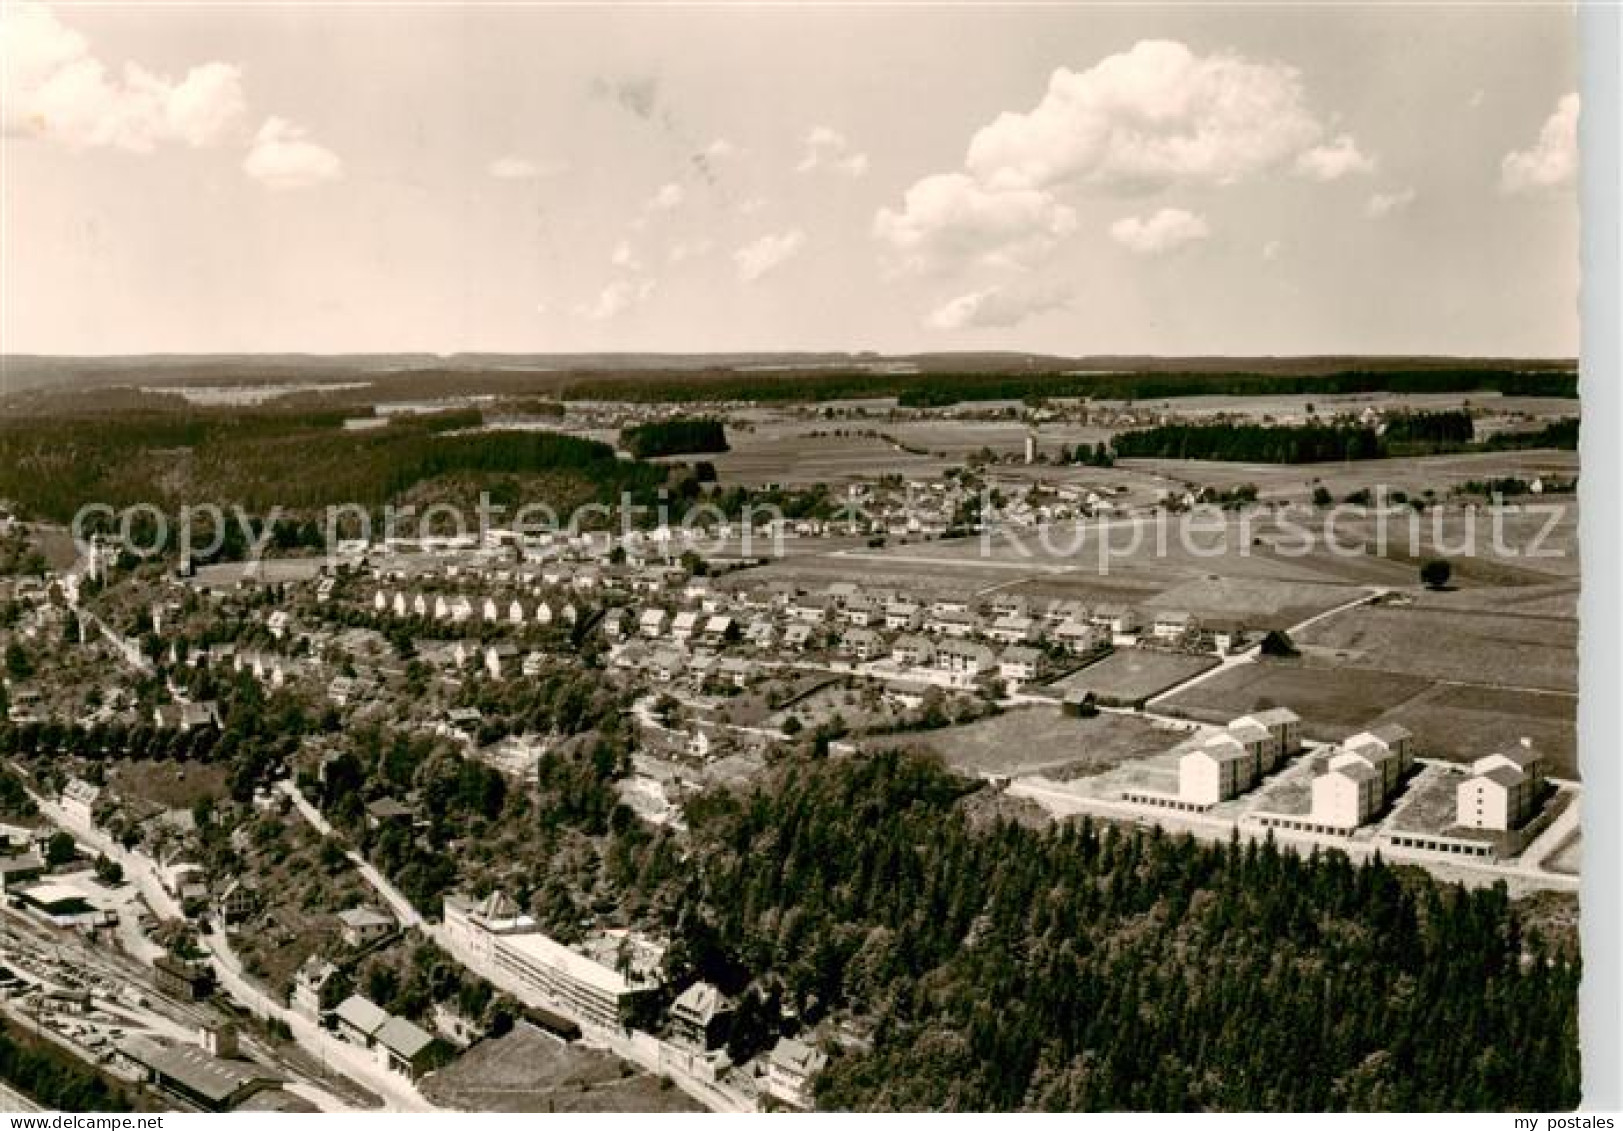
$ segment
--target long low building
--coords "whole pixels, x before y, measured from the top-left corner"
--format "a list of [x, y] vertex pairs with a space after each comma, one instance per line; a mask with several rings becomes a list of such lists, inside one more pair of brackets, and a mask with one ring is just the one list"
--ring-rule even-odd
[[163, 1044], [144, 1037], [132, 1036], [118, 1044], [118, 1055], [141, 1072], [149, 1083], [182, 1100], [212, 1112], [230, 1111], [256, 1092], [278, 1086], [283, 1080], [279, 1075], [252, 1061], [222, 1059], [194, 1046]]
[[583, 1024], [616, 1030], [625, 1028], [633, 1005], [639, 996], [657, 990], [659, 983], [645, 964], [630, 963], [627, 973], [556, 941], [541, 932], [532, 918], [520, 912], [510, 899], [497, 892], [478, 904], [450, 895], [444, 901], [443, 922], [449, 940], [500, 981], [506, 982], [529, 1005], [558, 1009]]

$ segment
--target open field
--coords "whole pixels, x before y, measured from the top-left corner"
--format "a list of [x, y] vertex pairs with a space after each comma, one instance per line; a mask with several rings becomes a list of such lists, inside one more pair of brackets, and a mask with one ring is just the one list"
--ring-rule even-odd
[[1550, 757], [1555, 776], [1577, 778], [1576, 699], [1573, 695], [1437, 682], [1416, 674], [1354, 667], [1329, 667], [1292, 661], [1269, 661], [1237, 666], [1159, 704], [1164, 711], [1215, 724], [1268, 705], [1287, 706], [1303, 717], [1306, 736], [1319, 741], [1333, 742], [1378, 723], [1399, 723], [1414, 732], [1420, 755], [1465, 763], [1525, 736]]
[[1441, 685], [1386, 712], [1378, 721], [1399, 723], [1414, 732], [1419, 750], [1428, 756], [1466, 762], [1526, 736], [1551, 759], [1551, 771], [1556, 777], [1579, 778], [1576, 719], [1577, 697], [1569, 694], [1507, 690], [1474, 686]]
[[1050, 685], [1051, 689], [1061, 693], [1092, 692], [1102, 704], [1123, 705], [1142, 702], [1175, 685], [1215, 666], [1219, 662], [1213, 657], [1135, 648], [1118, 651]]
[[1034, 437], [1037, 452], [1054, 460], [1062, 450], [1071, 451], [1080, 443], [1096, 444], [1110, 439], [1115, 429], [1049, 422], [1035, 428], [1019, 420], [996, 421], [936, 419], [896, 424], [884, 429], [909, 448], [923, 450], [950, 460], [961, 461], [973, 454], [987, 449], [996, 455], [1015, 455], [1023, 458], [1027, 435]]
[[[715, 465], [721, 482], [757, 486], [768, 483], [791, 485], [832, 484], [861, 479], [871, 480], [888, 473], [927, 479], [939, 478], [949, 461], [910, 453], [878, 437], [830, 434], [834, 426], [803, 423], [777, 422], [747, 430], [728, 429], [729, 452], [682, 459], [707, 459]], [[849, 424], [850, 430], [885, 429], [882, 421], [871, 425]]]
[[864, 740], [867, 746], [885, 745], [934, 751], [952, 771], [969, 776], [1011, 777], [1039, 773], [1057, 780], [1101, 773], [1120, 764], [1167, 750], [1181, 737], [1149, 721], [1131, 716], [1103, 714], [1090, 719], [1067, 717], [1056, 707], [1032, 706], [1015, 709], [998, 716], [959, 727]]
[[1411, 604], [1359, 607], [1317, 623], [1300, 633], [1295, 642], [1310, 663], [1398, 672], [1430, 678], [1496, 686], [1575, 692], [1577, 669], [1577, 623], [1571, 619], [1509, 612], [1491, 613], [1431, 606], [1423, 597]]
[[1308, 738], [1333, 742], [1367, 727], [1390, 708], [1424, 693], [1432, 685], [1425, 679], [1399, 673], [1352, 669], [1332, 672], [1294, 662], [1264, 661], [1238, 665], [1158, 704], [1163, 711], [1213, 723], [1224, 723], [1239, 715], [1273, 706], [1288, 707], [1301, 715]]
[[426, 1077], [421, 1089], [436, 1104], [465, 1110], [510, 1112], [690, 1112], [704, 1109], [678, 1089], [632, 1068], [608, 1054], [565, 1042], [523, 1022], [505, 1036], [481, 1041], [446, 1068]]
[[203, 798], [222, 800], [229, 796], [229, 766], [213, 764], [120, 760], [112, 765], [107, 774], [107, 785], [120, 798], [142, 801], [169, 809], [189, 810], [194, 803]]

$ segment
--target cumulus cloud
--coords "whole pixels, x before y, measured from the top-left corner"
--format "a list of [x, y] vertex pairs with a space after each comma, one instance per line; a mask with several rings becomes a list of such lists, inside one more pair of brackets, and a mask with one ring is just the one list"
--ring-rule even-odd
[[58, 20], [42, 3], [8, 4], [0, 15], [0, 105], [5, 109], [0, 127], [6, 136], [38, 138], [74, 149], [111, 148], [145, 154], [168, 142], [202, 148], [239, 138], [247, 108], [238, 67], [211, 61], [191, 67], [179, 81], [128, 62], [117, 75], [92, 52], [87, 39]]
[[1578, 167], [1578, 120], [1580, 109], [1579, 94], [1574, 93], [1561, 97], [1555, 110], [1543, 125], [1536, 141], [1530, 148], [1511, 152], [1504, 157], [1501, 166], [1501, 189], [1507, 193], [1522, 194], [1559, 189], [1569, 186], [1575, 181]]
[[1379, 220], [1407, 209], [1416, 199], [1417, 194], [1415, 189], [1409, 187], [1388, 193], [1378, 193], [1371, 195], [1366, 203], [1365, 212], [1369, 218]]
[[882, 209], [874, 219], [874, 234], [891, 249], [902, 269], [931, 270], [955, 266], [971, 259], [1005, 264], [1019, 263], [1039, 257], [1076, 228], [1075, 211], [1057, 203], [1050, 194], [1036, 189], [991, 189], [965, 173], [931, 175], [917, 182], [907, 191], [901, 210]]
[[1208, 237], [1210, 230], [1204, 218], [1181, 209], [1164, 208], [1147, 217], [1125, 217], [1110, 225], [1109, 234], [1114, 240], [1134, 253], [1144, 255], [1158, 255], [1167, 253]]
[[1297, 69], [1278, 63], [1256, 63], [1225, 52], [1201, 56], [1175, 41], [1141, 41], [1129, 50], [1106, 58], [1087, 71], [1055, 70], [1043, 100], [1029, 113], [1004, 113], [972, 138], [966, 166], [989, 185], [1046, 188], [1068, 184], [1089, 184], [1129, 190], [1157, 188], [1179, 182], [1227, 184], [1278, 165], [1320, 142], [1324, 128], [1306, 105]]
[[857, 179], [866, 174], [869, 164], [868, 156], [864, 153], [854, 151], [849, 141], [842, 133], [827, 126], [819, 125], [810, 130], [805, 139], [803, 156], [795, 169], [800, 172], [809, 172], [820, 169], [829, 169]]
[[1181, 185], [1224, 186], [1276, 169], [1298, 167], [1305, 175], [1327, 181], [1374, 165], [1347, 134], [1326, 142], [1326, 126], [1307, 104], [1298, 70], [1280, 62], [1255, 62], [1225, 51], [1202, 56], [1179, 42], [1147, 39], [1082, 71], [1056, 68], [1040, 101], [1029, 111], [1003, 113], [971, 137], [961, 173], [937, 173], [919, 180], [906, 194], [902, 209], [880, 211], [873, 233], [894, 250], [938, 249], [944, 262], [954, 254], [974, 260], [1010, 245], [1012, 263], [1042, 255], [1074, 228], [1074, 215], [1064, 202], [1067, 194], [1144, 193]]
[[1295, 170], [1301, 175], [1320, 182], [1334, 181], [1350, 175], [1374, 173], [1377, 162], [1360, 151], [1356, 142], [1350, 135], [1342, 134], [1329, 143], [1312, 147], [1297, 156]]
[[574, 311], [581, 316], [594, 321], [605, 321], [615, 318], [646, 301], [656, 289], [656, 282], [650, 278], [636, 278], [622, 277], [611, 281], [603, 288], [591, 303], [578, 305]]
[[281, 118], [271, 116], [258, 130], [242, 166], [249, 176], [273, 190], [288, 190], [308, 187], [342, 178], [343, 169], [340, 159], [331, 151], [308, 139], [304, 129]]
[[739, 279], [745, 282], [753, 282], [778, 268], [799, 254], [806, 242], [804, 230], [792, 229], [780, 233], [768, 234], [740, 247], [732, 254]]
[[497, 157], [490, 162], [487, 171], [491, 177], [503, 180], [535, 180], [557, 175], [567, 170], [568, 164], [562, 161], [539, 161], [522, 156], [509, 154]]
[[927, 327], [948, 331], [972, 328], [1006, 328], [1015, 326], [1035, 316], [1066, 307], [1070, 299], [1070, 288], [1058, 283], [1023, 286], [995, 287], [968, 293], [951, 299], [930, 313], [925, 320]]

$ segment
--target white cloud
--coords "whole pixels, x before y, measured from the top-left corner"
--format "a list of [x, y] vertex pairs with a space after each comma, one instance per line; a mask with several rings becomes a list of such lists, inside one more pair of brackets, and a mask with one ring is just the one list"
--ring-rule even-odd
[[1365, 214], [1372, 219], [1382, 219], [1405, 210], [1413, 203], [1417, 196], [1416, 190], [1411, 187], [1387, 193], [1377, 193], [1370, 196], [1365, 207]]
[[1181, 209], [1164, 208], [1145, 218], [1125, 217], [1110, 225], [1109, 234], [1114, 240], [1136, 254], [1155, 255], [1167, 253], [1206, 238], [1211, 232], [1204, 218]]
[[497, 157], [491, 161], [487, 168], [488, 174], [493, 178], [505, 180], [536, 180], [558, 175], [568, 169], [568, 163], [560, 160], [548, 161], [539, 161], [519, 155], [510, 154]]
[[1537, 140], [1530, 148], [1509, 153], [1503, 159], [1501, 169], [1501, 189], [1507, 193], [1520, 194], [1563, 188], [1575, 182], [1578, 166], [1578, 120], [1580, 109], [1579, 94], [1573, 93], [1562, 97], [1555, 110], [1543, 125]]
[[1485, 89], [1479, 88], [1472, 93], [1467, 102], [1468, 107], [1472, 109], [1480, 108], [1485, 102], [1487, 97]]
[[932, 270], [957, 266], [966, 261], [977, 260], [1007, 264], [1028, 261], [1048, 252], [1056, 242], [1075, 230], [1077, 220], [1072, 209], [1058, 204], [1050, 194], [1034, 189], [990, 190], [965, 173], [936, 174], [916, 182], [907, 192], [900, 212], [882, 209], [875, 218], [873, 233], [892, 250], [903, 269]]
[[591, 303], [576, 306], [575, 312], [582, 317], [596, 321], [605, 321], [615, 318], [647, 300], [656, 288], [655, 280], [646, 278], [620, 278], [613, 280], [605, 286]]
[[792, 229], [780, 233], [768, 234], [738, 248], [733, 254], [738, 276], [743, 282], [753, 282], [776, 269], [800, 253], [806, 241], [805, 232], [799, 229]]
[[702, 152], [703, 156], [712, 162], [725, 160], [738, 154], [738, 149], [732, 142], [725, 138], [718, 138], [709, 143]]
[[819, 125], [810, 130], [804, 141], [804, 155], [796, 167], [797, 172], [808, 172], [819, 169], [830, 169], [854, 178], [859, 178], [866, 174], [869, 164], [868, 156], [864, 153], [853, 151], [849, 141], [844, 135], [828, 126]]
[[306, 138], [304, 129], [278, 117], [271, 117], [266, 120], [257, 133], [242, 166], [247, 175], [274, 190], [297, 189], [339, 179], [343, 173], [342, 162], [333, 152]]
[[971, 139], [966, 165], [979, 179], [992, 186], [1048, 188], [1066, 184], [1144, 190], [1190, 181], [1223, 185], [1279, 165], [1319, 142], [1324, 128], [1305, 104], [1298, 71], [1280, 63], [1253, 63], [1230, 53], [1199, 56], [1175, 41], [1141, 41], [1129, 50], [1106, 58], [1087, 71], [1055, 70], [1043, 100], [1027, 113], [1005, 112]]
[[1070, 297], [1070, 289], [1062, 284], [1053, 283], [1028, 286], [994, 287], [965, 294], [951, 299], [930, 313], [925, 320], [927, 326], [941, 330], [957, 330], [969, 328], [1008, 328], [1019, 324], [1034, 316], [1067, 307]]
[[699, 258], [709, 254], [714, 248], [713, 241], [706, 237], [699, 237], [694, 239], [679, 240], [670, 247], [667, 253], [668, 261], [674, 264], [681, 263], [691, 259]]
[[990, 257], [1021, 264], [1042, 256], [1075, 227], [1075, 215], [1065, 202], [1067, 193], [1150, 192], [1178, 185], [1223, 186], [1281, 168], [1299, 167], [1305, 174], [1325, 181], [1374, 166], [1348, 134], [1325, 143], [1326, 126], [1308, 106], [1298, 70], [1280, 62], [1254, 62], [1231, 53], [1198, 54], [1179, 42], [1147, 39], [1082, 71], [1056, 68], [1039, 103], [1027, 112], [1004, 112], [971, 137], [962, 172], [927, 175], [909, 188], [900, 211], [885, 209], [876, 216], [874, 235], [916, 265], [922, 259], [943, 267]]
[[42, 3], [6, 5], [0, 13], [0, 104], [5, 109], [0, 126], [6, 136], [41, 138], [73, 149], [114, 148], [143, 154], [170, 142], [200, 148], [238, 138], [247, 110], [238, 67], [213, 61], [191, 67], [180, 81], [154, 74], [130, 61], [116, 75], [92, 53], [87, 39], [60, 22]]
[[1331, 182], [1349, 175], [1374, 173], [1377, 162], [1360, 151], [1355, 140], [1350, 135], [1341, 134], [1328, 144], [1318, 145], [1299, 154], [1295, 163], [1295, 169], [1301, 175], [1320, 182]]
[[629, 242], [621, 239], [613, 248], [610, 255], [610, 261], [613, 266], [627, 270], [636, 271], [642, 270], [643, 265], [637, 257]]
[[661, 186], [645, 204], [645, 210], [653, 212], [662, 212], [674, 210], [682, 204], [685, 196], [685, 192], [680, 184], [672, 182]]
[[1276, 239], [1267, 241], [1262, 248], [1261, 254], [1263, 259], [1270, 262], [1277, 261], [1284, 251], [1284, 245], [1282, 241]]
[[768, 202], [763, 196], [753, 196], [740, 203], [738, 210], [742, 215], [754, 215], [764, 210]]

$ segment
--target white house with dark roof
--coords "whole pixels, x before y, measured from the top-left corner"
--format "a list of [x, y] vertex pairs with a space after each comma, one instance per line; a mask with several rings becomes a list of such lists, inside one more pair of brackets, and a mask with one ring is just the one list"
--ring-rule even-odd
[[819, 1050], [798, 1039], [785, 1037], [780, 1040], [767, 1056], [766, 1091], [778, 1100], [804, 1110], [810, 1109], [812, 1105], [811, 1083], [813, 1078], [827, 1063], [827, 1057]]

